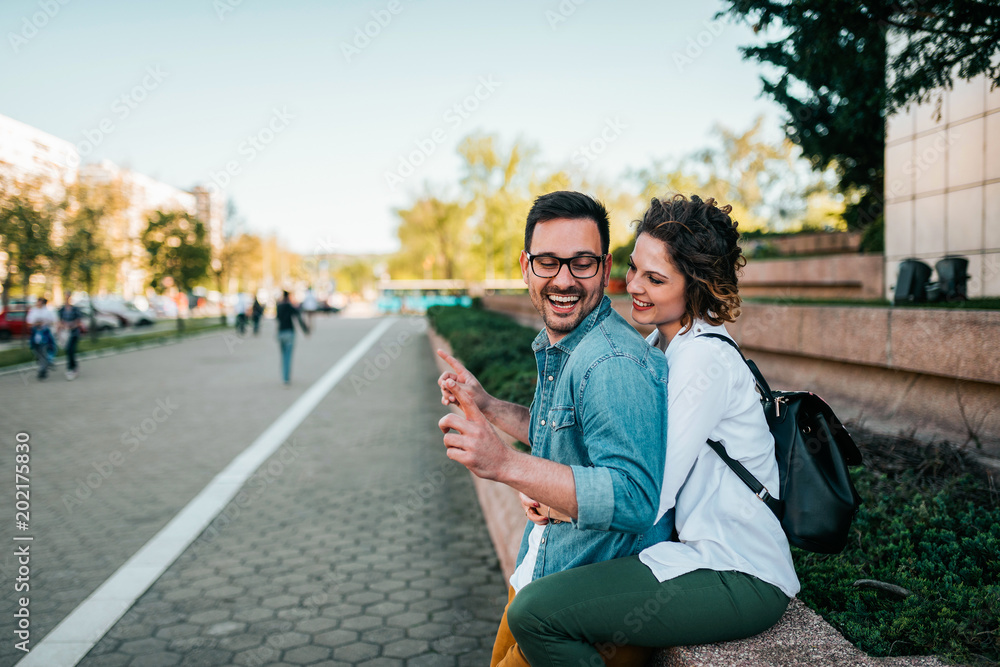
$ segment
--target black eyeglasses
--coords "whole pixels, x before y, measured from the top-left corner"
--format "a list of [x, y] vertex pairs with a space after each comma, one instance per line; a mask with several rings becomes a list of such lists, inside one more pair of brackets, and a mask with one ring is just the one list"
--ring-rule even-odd
[[539, 278], [552, 278], [557, 276], [563, 265], [567, 265], [572, 276], [579, 279], [591, 278], [595, 276], [604, 258], [592, 255], [580, 255], [569, 258], [562, 258], [549, 255], [534, 255], [526, 253], [533, 273]]

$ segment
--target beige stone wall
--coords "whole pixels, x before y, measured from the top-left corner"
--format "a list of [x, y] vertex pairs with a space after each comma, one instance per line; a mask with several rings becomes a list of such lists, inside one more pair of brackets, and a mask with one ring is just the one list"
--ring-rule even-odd
[[960, 255], [969, 258], [969, 297], [1000, 296], [1000, 89], [991, 90], [985, 75], [970, 81], [956, 81], [953, 90], [940, 92], [928, 104], [914, 105], [890, 117], [887, 122], [885, 163], [886, 269], [886, 294], [890, 296], [901, 259], [915, 257], [932, 265], [945, 255]]
[[884, 260], [881, 255], [842, 254], [836, 255], [793, 259], [749, 260], [740, 279], [740, 294], [746, 297], [762, 296], [792, 298], [824, 298], [874, 300], [883, 298], [884, 281], [883, 268]]

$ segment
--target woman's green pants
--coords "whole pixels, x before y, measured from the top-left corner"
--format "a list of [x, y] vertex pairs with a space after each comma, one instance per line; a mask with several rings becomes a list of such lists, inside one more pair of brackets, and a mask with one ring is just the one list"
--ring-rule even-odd
[[518, 592], [508, 610], [508, 624], [518, 644], [533, 667], [552, 665], [579, 667], [602, 667], [602, 655], [610, 657], [618, 646], [628, 645], [654, 647], [700, 644], [737, 639], [760, 633], [779, 621], [790, 600], [779, 588], [747, 574], [731, 571], [698, 570], [660, 583], [637, 556], [633, 556], [581, 567], [546, 576], [533, 582]]

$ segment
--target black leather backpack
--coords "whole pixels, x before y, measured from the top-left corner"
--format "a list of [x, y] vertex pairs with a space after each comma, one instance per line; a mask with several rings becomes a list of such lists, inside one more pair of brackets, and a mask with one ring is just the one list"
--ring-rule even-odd
[[811, 552], [832, 554], [841, 552], [846, 545], [851, 523], [862, 502], [853, 485], [847, 467], [862, 464], [862, 456], [851, 436], [835, 415], [829, 405], [818, 396], [808, 391], [772, 391], [754, 363], [745, 357], [737, 344], [725, 335], [708, 333], [701, 335], [722, 340], [736, 348], [754, 376], [767, 422], [775, 441], [775, 451], [779, 472], [778, 498], [774, 497], [741, 463], [731, 458], [721, 443], [708, 439], [708, 444], [778, 518], [790, 544]]

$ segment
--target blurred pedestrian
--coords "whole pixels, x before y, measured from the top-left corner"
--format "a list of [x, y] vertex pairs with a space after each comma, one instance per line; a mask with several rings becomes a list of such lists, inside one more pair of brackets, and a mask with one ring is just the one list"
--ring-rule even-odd
[[282, 378], [285, 386], [290, 385], [291, 362], [295, 339], [294, 320], [298, 320], [300, 326], [305, 334], [309, 335], [310, 329], [303, 320], [299, 309], [291, 302], [289, 291], [283, 291], [283, 297], [277, 308], [278, 332], [282, 361]]
[[76, 356], [77, 347], [79, 342], [80, 328], [82, 320], [82, 313], [72, 302], [71, 294], [67, 293], [63, 304], [57, 312], [58, 320], [58, 329], [59, 333], [66, 332], [67, 338], [64, 348], [66, 352], [67, 360], [66, 379], [72, 382], [78, 375], [78, 368]]
[[302, 309], [306, 314], [308, 324], [310, 328], [313, 326], [313, 318], [315, 313], [319, 307], [318, 301], [311, 286], [307, 290], [302, 303]]
[[253, 334], [258, 336], [260, 321], [264, 311], [264, 307], [260, 302], [256, 295], [251, 308], [251, 315], [253, 327]]
[[38, 366], [37, 376], [39, 380], [45, 379], [56, 352], [55, 340], [51, 329], [56, 323], [56, 314], [47, 305], [47, 299], [39, 296], [35, 306], [28, 310], [26, 322], [31, 329], [31, 348], [36, 358]]
[[248, 302], [245, 293], [238, 293], [235, 307], [236, 313], [236, 317], [235, 324], [237, 333], [241, 336], [245, 334], [246, 331], [247, 319]]

